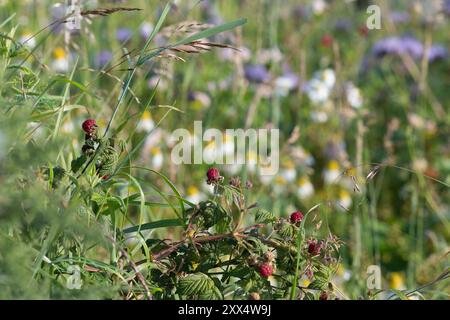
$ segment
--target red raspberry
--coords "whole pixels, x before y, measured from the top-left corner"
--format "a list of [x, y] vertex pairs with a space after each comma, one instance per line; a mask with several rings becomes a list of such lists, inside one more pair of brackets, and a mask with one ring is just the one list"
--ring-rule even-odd
[[321, 40], [321, 43], [323, 47], [330, 47], [332, 43], [333, 40], [331, 36], [327, 34], [323, 36]]
[[93, 119], [87, 119], [82, 123], [82, 127], [83, 131], [89, 134], [91, 134], [96, 131], [97, 126], [96, 121]]
[[208, 169], [207, 174], [207, 183], [209, 183], [209, 184], [214, 182], [218, 182], [220, 179], [221, 178], [220, 173], [218, 169], [213, 167], [213, 168]]
[[293, 212], [290, 216], [290, 220], [292, 224], [295, 224], [302, 221], [304, 217], [304, 215], [299, 211], [295, 211], [297, 212]]
[[322, 291], [319, 297], [319, 300], [328, 300], [328, 295], [326, 291]]
[[308, 253], [314, 256], [319, 255], [321, 250], [323, 246], [323, 242], [317, 242], [317, 240], [313, 240], [309, 242], [308, 249]]
[[267, 278], [272, 275], [274, 270], [272, 265], [268, 263], [264, 263], [259, 266], [259, 272], [262, 277]]
[[369, 31], [370, 30], [366, 27], [368, 26], [362, 25], [364, 26], [360, 26], [358, 30], [359, 34], [364, 37], [366, 37], [368, 35]]

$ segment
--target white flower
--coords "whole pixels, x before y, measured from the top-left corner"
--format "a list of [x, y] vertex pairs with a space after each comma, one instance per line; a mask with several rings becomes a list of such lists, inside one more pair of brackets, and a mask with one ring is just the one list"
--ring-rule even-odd
[[336, 76], [334, 70], [330, 69], [326, 69], [317, 73], [316, 74], [316, 78], [324, 82], [325, 85], [330, 89], [332, 89], [336, 82]]
[[270, 184], [271, 184], [274, 179], [274, 175], [261, 175], [260, 173], [259, 177], [261, 184], [265, 185], [266, 186]]
[[306, 91], [309, 98], [314, 104], [320, 104], [325, 102], [328, 100], [330, 93], [330, 89], [329, 87], [325, 82], [320, 80], [316, 78], [312, 78], [307, 84], [306, 87]]
[[312, 10], [315, 15], [320, 15], [324, 12], [327, 7], [327, 3], [323, 0], [313, 0], [312, 5]]
[[280, 194], [284, 192], [287, 186], [287, 181], [281, 175], [277, 175], [275, 178], [273, 185], [273, 189], [275, 193]]
[[152, 156], [151, 161], [151, 165], [153, 170], [159, 171], [162, 167], [164, 158], [162, 153], [159, 147], [155, 147], [150, 150]]
[[342, 189], [339, 194], [339, 197], [336, 203], [337, 210], [346, 211], [350, 208], [352, 204], [352, 200], [351, 196], [349, 192], [343, 189]]
[[25, 33], [19, 38], [19, 42], [26, 47], [33, 49], [36, 45], [36, 40], [31, 33]]
[[205, 195], [196, 187], [194, 186], [190, 186], [189, 188], [188, 186], [186, 200], [195, 204], [199, 203], [200, 202], [205, 199]]
[[153, 120], [151, 116], [151, 114], [147, 109], [142, 115], [142, 116], [137, 126], [137, 131], [140, 132], [149, 132], [153, 129], [155, 125]]
[[355, 86], [351, 83], [348, 83], [346, 87], [346, 94], [348, 103], [354, 108], [359, 108], [362, 106], [363, 102], [362, 96], [360, 90]]
[[63, 73], [68, 71], [69, 69], [69, 59], [64, 49], [63, 49], [59, 47], [54, 50], [54, 59], [52, 63], [52, 68], [54, 71]]
[[213, 141], [209, 142], [203, 150], [203, 160], [207, 163], [212, 163], [216, 162], [220, 159], [222, 148], [220, 143], [218, 144], [214, 139]]
[[214, 195], [214, 185], [210, 184], [207, 183], [206, 179], [203, 180], [202, 188], [207, 194]]
[[340, 178], [341, 174], [340, 168], [338, 162], [334, 160], [331, 160], [327, 165], [327, 167], [324, 172], [323, 175], [325, 184], [336, 184]]
[[292, 76], [288, 76], [284, 75], [277, 78], [276, 77], [275, 84], [275, 93], [281, 96], [287, 96], [291, 90], [294, 90], [297, 85], [298, 82], [296, 78]]
[[289, 160], [283, 163], [283, 167], [280, 173], [281, 176], [288, 182], [293, 182], [295, 179], [297, 175], [295, 164], [291, 161]]
[[258, 157], [256, 153], [248, 151], [246, 162], [247, 166], [247, 170], [251, 173], [254, 173], [256, 170], [257, 169]]
[[305, 199], [311, 197], [314, 193], [314, 187], [310, 181], [308, 177], [305, 176], [298, 179], [297, 184], [297, 194], [300, 199]]

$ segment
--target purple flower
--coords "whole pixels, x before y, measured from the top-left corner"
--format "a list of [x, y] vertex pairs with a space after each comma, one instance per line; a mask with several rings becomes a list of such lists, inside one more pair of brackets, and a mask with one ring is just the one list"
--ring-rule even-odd
[[446, 15], [450, 16], [450, 0], [445, 0], [442, 5], [443, 5], [443, 11]]
[[244, 73], [246, 78], [249, 82], [260, 83], [266, 82], [270, 80], [270, 74], [264, 65], [256, 64], [249, 64], [244, 67]]
[[95, 64], [96, 68], [101, 69], [105, 67], [108, 63], [112, 61], [113, 57], [113, 55], [110, 51], [104, 50], [97, 54], [95, 58]]
[[400, 55], [407, 54], [416, 59], [421, 57], [423, 54], [423, 45], [418, 40], [411, 36], [405, 36], [401, 37], [393, 36], [382, 39], [375, 44], [372, 50], [373, 55], [380, 58], [386, 55]]
[[116, 39], [120, 42], [124, 42], [130, 39], [132, 35], [132, 31], [130, 29], [126, 28], [118, 28], [116, 32]]
[[[415, 59], [421, 59], [424, 54], [424, 48], [423, 44], [412, 36], [408, 36], [398, 37], [394, 36], [392, 37], [384, 38], [377, 42], [372, 49], [372, 53], [375, 57], [380, 58], [386, 55], [391, 55], [398, 56], [406, 54], [410, 56]], [[428, 57], [429, 62], [433, 62], [433, 61], [446, 58], [448, 53], [447, 49], [441, 45], [434, 45], [430, 47], [429, 59]]]
[[338, 20], [337, 20], [334, 27], [336, 31], [345, 32], [347, 32], [351, 30], [352, 28], [352, 23], [350, 20], [344, 19], [340, 19]]
[[64, 27], [64, 23], [62, 23], [61, 19], [66, 16], [66, 9], [65, 5], [60, 3], [55, 3], [51, 9], [51, 14], [52, 24], [51, 28], [53, 32], [57, 33], [61, 31]]
[[144, 22], [140, 27], [139, 33], [140, 31], [140, 36], [145, 40], [147, 40], [150, 36], [154, 28], [153, 24], [146, 22]]
[[408, 13], [406, 12], [399, 11], [395, 11], [390, 14], [390, 18], [393, 22], [397, 24], [401, 24], [409, 22], [410, 17]]
[[440, 45], [432, 45], [430, 49], [428, 58], [429, 62], [434, 62], [432, 61], [444, 59], [447, 57], [448, 53], [447, 49], [444, 46]]

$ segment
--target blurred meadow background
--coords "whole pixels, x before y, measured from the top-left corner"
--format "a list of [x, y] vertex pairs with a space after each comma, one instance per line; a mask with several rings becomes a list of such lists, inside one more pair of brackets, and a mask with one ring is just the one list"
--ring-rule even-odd
[[[169, 203], [175, 186], [181, 197], [194, 204], [214, 196], [212, 187], [205, 182], [208, 164], [176, 165], [171, 161], [174, 129], [185, 128], [192, 132], [194, 120], [203, 120], [203, 129], [280, 128], [280, 169], [276, 176], [261, 176], [258, 165], [216, 165], [226, 178], [238, 176], [251, 182], [252, 188], [246, 191], [246, 198], [280, 217], [297, 210], [304, 212], [319, 204], [320, 234], [330, 230], [344, 242], [334, 282], [347, 299], [367, 298], [367, 268], [372, 265], [380, 266], [383, 292], [376, 299], [389, 298], [393, 292], [420, 289], [414, 297], [420, 299], [449, 299], [450, 185], [450, 58], [449, 53], [450, 1], [214, 0], [174, 0], [167, 13], [165, 0], [80, 1], [82, 14], [79, 30], [67, 30], [66, 23], [53, 23], [66, 17], [66, 4], [53, 1], [0, 1], [1, 98], [0, 157], [0, 298], [119, 298], [115, 284], [105, 285], [104, 273], [121, 278], [114, 244], [104, 237], [104, 226], [80, 204], [87, 195], [101, 208], [105, 196], [120, 207], [125, 198], [132, 203], [109, 223], [120, 229], [175, 216]], [[102, 133], [107, 127], [115, 138], [121, 166], [114, 185], [100, 191], [91, 187], [100, 181], [93, 178], [77, 186], [83, 191], [76, 202], [66, 200], [67, 180], [58, 188], [58, 172], [71, 171], [71, 162], [80, 156], [84, 135], [80, 125], [88, 118], [95, 119]], [[127, 86], [127, 76], [150, 36], [149, 48], [163, 47], [200, 31], [242, 18], [248, 19], [245, 24], [208, 37], [208, 44], [186, 45], [159, 53], [138, 67]], [[182, 233], [178, 227], [151, 229], [141, 239], [130, 237], [123, 240], [131, 255], [139, 256], [143, 239], [179, 239]], [[80, 290], [68, 290], [63, 286], [68, 276], [64, 271], [71, 262], [91, 265], [81, 271], [84, 285]], [[370, 4], [377, 4], [381, 10], [381, 29], [367, 29]], [[205, 152], [213, 154], [216, 146], [204, 143]], [[101, 12], [100, 8], [129, 8]], [[233, 150], [226, 138], [223, 147]], [[145, 204], [134, 195], [145, 195]], [[166, 15], [161, 26], [157, 26], [162, 14]], [[39, 183], [46, 174], [49, 181]]]

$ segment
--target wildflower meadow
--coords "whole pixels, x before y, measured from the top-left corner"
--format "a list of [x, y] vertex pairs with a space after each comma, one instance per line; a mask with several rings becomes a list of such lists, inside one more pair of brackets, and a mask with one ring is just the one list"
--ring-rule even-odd
[[36, 0], [0, 1], [0, 299], [229, 300], [449, 300], [450, 289], [450, 33], [450, 1], [324, 0]]

